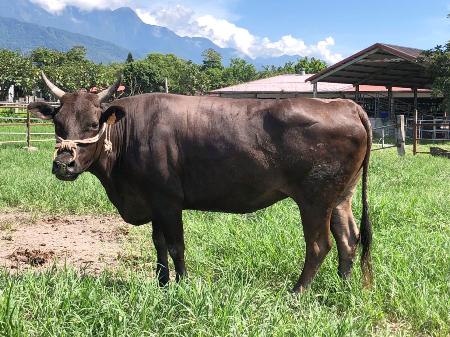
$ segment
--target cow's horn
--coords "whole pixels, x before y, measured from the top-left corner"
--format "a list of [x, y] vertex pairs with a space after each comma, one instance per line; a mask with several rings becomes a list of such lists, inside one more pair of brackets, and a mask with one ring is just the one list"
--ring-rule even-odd
[[41, 74], [43, 79], [47, 86], [51, 91], [54, 95], [60, 99], [65, 95], [65, 92], [52, 83], [46, 76], [42, 70]]
[[121, 76], [119, 76], [115, 83], [108, 88], [104, 90], [98, 94], [98, 98], [101, 103], [105, 102], [116, 92], [119, 87], [122, 80]]

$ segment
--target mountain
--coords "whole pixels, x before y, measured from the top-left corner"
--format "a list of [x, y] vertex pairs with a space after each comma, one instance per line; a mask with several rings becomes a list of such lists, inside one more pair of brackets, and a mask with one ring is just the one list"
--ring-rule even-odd
[[55, 28], [51, 28], [23, 22], [9, 18], [0, 17], [0, 48], [15, 50], [19, 50], [23, 52], [28, 52], [38, 47], [44, 46], [51, 49], [61, 50], [65, 51], [77, 45], [82, 45], [86, 47], [87, 51], [87, 57], [91, 60], [98, 63], [102, 62], [107, 63], [118, 61], [124, 61], [128, 53], [127, 49], [117, 46], [111, 43], [83, 35], [69, 32]]
[[144, 23], [131, 8], [124, 7], [113, 10], [100, 10], [84, 11], [72, 6], [68, 6], [61, 12], [57, 14], [51, 14], [29, 0], [0, 0], [0, 16], [13, 18], [18, 20], [43, 26], [48, 26], [92, 37], [109, 42], [131, 51], [135, 58], [140, 58], [151, 52], [170, 53], [200, 64], [202, 60], [201, 54], [205, 49], [212, 48], [216, 50], [223, 56], [224, 62], [228, 63], [232, 57], [241, 57], [259, 67], [264, 64], [273, 64], [277, 65], [284, 64], [285, 60], [296, 60], [297, 56], [283, 56], [278, 58], [250, 59], [240, 54], [237, 50], [229, 48], [221, 48], [208, 39], [197, 37], [183, 37], [179, 36], [167, 28]]
[[206, 49], [213, 48], [220, 52], [225, 60], [238, 56], [237, 51], [219, 47], [207, 39], [203, 38], [180, 37], [167, 28], [153, 25], [145, 24], [132, 9], [125, 7], [114, 10], [103, 10], [83, 11], [75, 7], [67, 6], [62, 12], [55, 15], [48, 12], [28, 0], [0, 0], [0, 16], [13, 18], [26, 22], [53, 27], [80, 34], [90, 36], [113, 43], [131, 51], [136, 58], [142, 57], [151, 52], [172, 53], [178, 56], [198, 63], [202, 61], [201, 53]]

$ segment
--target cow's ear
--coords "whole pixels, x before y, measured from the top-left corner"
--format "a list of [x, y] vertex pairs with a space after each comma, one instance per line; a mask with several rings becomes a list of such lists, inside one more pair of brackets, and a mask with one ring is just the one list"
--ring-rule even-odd
[[55, 109], [51, 106], [48, 104], [44, 102], [33, 102], [35, 103], [30, 103], [27, 107], [27, 109], [34, 117], [46, 120], [53, 119], [53, 118], [55, 114]]
[[100, 120], [100, 124], [107, 123], [111, 125], [111, 124], [115, 124], [117, 122], [125, 116], [125, 111], [122, 107], [118, 106], [109, 106], [102, 114]]

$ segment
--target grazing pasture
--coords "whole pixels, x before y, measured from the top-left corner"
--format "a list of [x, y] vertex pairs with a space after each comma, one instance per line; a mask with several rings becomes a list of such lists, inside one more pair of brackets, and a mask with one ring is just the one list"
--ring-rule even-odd
[[[115, 262], [100, 273], [91, 273], [68, 264], [36, 270], [17, 271], [5, 268], [0, 270], [0, 336], [308, 336], [449, 336], [450, 327], [450, 160], [426, 155], [413, 156], [407, 146], [407, 157], [398, 157], [395, 149], [372, 152], [369, 180], [369, 205], [374, 234], [373, 258], [375, 279], [372, 289], [363, 289], [359, 264], [355, 264], [354, 273], [349, 282], [342, 282], [337, 275], [337, 255], [335, 246], [327, 257], [309, 291], [297, 297], [289, 293], [300, 272], [305, 250], [298, 211], [292, 201], [286, 200], [264, 210], [245, 215], [197, 212], [185, 212], [186, 256], [189, 278], [179, 284], [171, 283], [166, 289], [160, 289], [154, 277], [155, 252], [151, 240], [151, 226], [136, 227], [119, 225], [129, 231]], [[29, 153], [16, 146], [0, 146], [0, 211], [28, 213], [33, 220], [51, 216], [63, 217], [77, 215], [114, 217], [115, 212], [99, 182], [88, 173], [72, 183], [60, 182], [50, 174], [53, 144], [41, 144], [38, 152]], [[0, 222], [0, 251], [4, 246], [5, 235], [20, 224]], [[359, 219], [362, 206], [359, 188], [354, 198], [355, 217]]]

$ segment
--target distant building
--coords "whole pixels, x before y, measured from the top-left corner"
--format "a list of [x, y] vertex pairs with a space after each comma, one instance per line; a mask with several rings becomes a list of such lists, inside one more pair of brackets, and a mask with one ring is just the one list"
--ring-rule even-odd
[[[275, 98], [279, 99], [297, 97], [314, 97], [314, 84], [307, 80], [316, 74], [309, 74], [303, 75], [295, 74], [286, 74], [249, 82], [215, 90], [210, 93], [221, 97], [238, 98], [258, 98], [262, 99]], [[359, 85], [359, 89], [351, 84], [323, 82], [318, 82], [316, 98], [346, 98], [356, 100], [364, 106], [371, 117], [384, 118], [388, 117], [389, 111], [387, 100], [388, 102], [389, 89], [383, 86], [367, 85]], [[410, 88], [392, 87], [392, 91], [393, 97], [398, 99], [395, 106], [399, 113], [408, 111], [412, 109], [414, 94]], [[431, 104], [440, 102], [442, 99], [432, 97], [430, 89], [419, 89], [417, 93], [422, 102], [427, 102]]]

